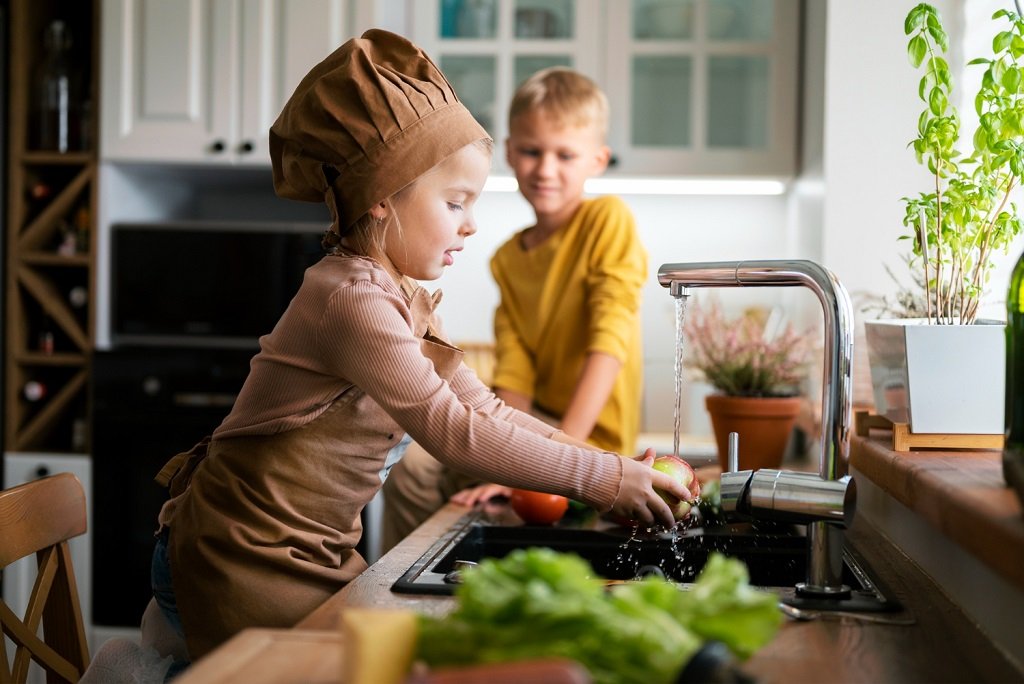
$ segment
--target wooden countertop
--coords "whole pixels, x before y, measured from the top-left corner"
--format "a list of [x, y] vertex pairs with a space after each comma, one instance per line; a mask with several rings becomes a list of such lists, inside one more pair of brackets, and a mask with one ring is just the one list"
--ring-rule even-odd
[[[858, 550], [877, 579], [906, 608], [902, 612], [877, 616], [881, 622], [866, 622], [847, 617], [835, 617], [808, 622], [787, 622], [774, 641], [753, 656], [743, 667], [762, 684], [804, 682], [993, 682], [1024, 681], [1024, 673], [1000, 652], [956, 605], [914, 564], [865, 521], [858, 519], [847, 533], [848, 541]], [[425, 614], [441, 615], [453, 608], [451, 597], [399, 595], [390, 591], [391, 584], [443, 533], [467, 512], [463, 507], [449, 504], [363, 574], [297, 625], [300, 630], [339, 630], [341, 612], [348, 606], [409, 608]]]
[[[877, 623], [835, 616], [810, 622], [786, 622], [775, 639], [743, 665], [759, 684], [806, 682], [997, 682], [1024, 681], [1024, 674], [924, 572], [860, 515], [847, 533], [848, 543], [862, 555], [870, 572], [905, 609], [895, 614], [876, 614]], [[181, 681], [190, 684], [282, 684], [295, 681], [330, 682], [339, 670], [344, 648], [339, 639], [340, 615], [347, 607], [403, 608], [441, 616], [454, 606], [450, 597], [392, 593], [391, 585], [446, 531], [468, 512], [466, 508], [448, 504], [384, 557], [291, 630], [246, 630], [195, 665]], [[884, 435], [853, 439], [850, 464], [896, 499], [917, 512], [1017, 585], [1024, 583], [1024, 567], [1019, 563], [1024, 547], [1024, 520], [1016, 496], [1003, 486], [998, 452], [891, 452]], [[716, 475], [717, 469], [700, 470], [702, 480]]]
[[1006, 487], [1002, 477], [1001, 451], [997, 450], [919, 450], [895, 453], [891, 448], [891, 433], [875, 431], [868, 437], [852, 437], [850, 464], [892, 497], [923, 518], [1015, 586], [1024, 591], [1024, 515], [1021, 504], [1014, 491]]

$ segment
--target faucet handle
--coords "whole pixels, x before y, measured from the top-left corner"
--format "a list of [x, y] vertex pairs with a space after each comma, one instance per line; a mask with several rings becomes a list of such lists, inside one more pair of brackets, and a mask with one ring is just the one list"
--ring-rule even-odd
[[733, 473], [737, 472], [739, 469], [739, 457], [738, 444], [739, 436], [737, 432], [730, 432], [728, 436], [727, 465], [727, 471]]
[[720, 506], [723, 513], [744, 515], [749, 512], [749, 488], [754, 473], [750, 470], [734, 471], [722, 473], [720, 483]]

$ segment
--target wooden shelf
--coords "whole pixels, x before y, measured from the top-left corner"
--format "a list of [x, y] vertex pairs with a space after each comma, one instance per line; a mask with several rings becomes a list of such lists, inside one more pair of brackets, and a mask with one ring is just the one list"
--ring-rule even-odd
[[42, 352], [28, 352], [14, 355], [15, 362], [22, 366], [55, 367], [68, 367], [81, 366], [86, 364], [88, 359], [84, 354], [75, 353], [57, 352], [51, 354], [47, 354]]
[[73, 152], [65, 153], [34, 151], [25, 151], [21, 158], [22, 163], [28, 165], [85, 165], [91, 163], [94, 156], [92, 152]]
[[[34, 66], [41, 62], [46, 27], [57, 18], [70, 28], [74, 63], [86, 79], [81, 96], [98, 104], [100, 0], [70, 3], [53, 0], [12, 0], [7, 4], [9, 32], [7, 150], [5, 290], [4, 449], [61, 452], [87, 452], [91, 441], [87, 433], [83, 444], [81, 426], [90, 424], [89, 386], [94, 335], [95, 223], [97, 200], [97, 156], [95, 148], [65, 153], [32, 149], [37, 131], [33, 128], [31, 97], [37, 77]], [[30, 402], [22, 392], [29, 381], [40, 381], [47, 389], [44, 397]], [[82, 140], [96, 141], [96, 107], [92, 106]], [[90, 297], [81, 308], [67, 299], [70, 290], [84, 287]], [[58, 254], [58, 246], [71, 237], [75, 240], [74, 254]], [[41, 350], [43, 335], [56, 341], [49, 353]]]
[[71, 267], [86, 268], [92, 265], [92, 256], [87, 254], [63, 255], [52, 252], [41, 252], [28, 252], [21, 256], [20, 262], [29, 265], [40, 266]]

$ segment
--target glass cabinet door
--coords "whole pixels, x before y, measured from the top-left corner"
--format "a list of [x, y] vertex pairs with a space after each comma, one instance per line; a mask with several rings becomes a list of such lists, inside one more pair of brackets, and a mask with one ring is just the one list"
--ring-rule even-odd
[[[596, 39], [603, 18], [600, 11], [580, 13], [577, 0], [419, 0], [412, 4], [414, 39], [436, 60], [462, 101], [499, 144], [507, 137], [507, 110], [514, 90], [520, 83], [538, 70], [552, 66], [567, 66], [575, 68], [600, 82], [598, 67], [599, 46]], [[503, 155], [495, 155], [495, 169], [505, 171]]]
[[743, 174], [748, 175], [788, 175], [794, 172], [798, 70], [799, 9], [797, 0], [631, 0], [608, 3], [608, 73], [605, 81], [612, 106], [611, 140], [624, 173], [659, 173], [679, 175]]
[[[439, 64], [459, 96], [500, 145], [507, 135], [507, 110], [514, 88], [535, 71], [553, 65], [570, 66], [593, 78], [607, 93], [611, 109], [609, 143], [618, 164], [612, 172], [624, 175], [790, 175], [795, 172], [800, 0], [418, 0], [410, 5], [414, 38]], [[495, 155], [495, 170], [507, 172], [503, 155]]]

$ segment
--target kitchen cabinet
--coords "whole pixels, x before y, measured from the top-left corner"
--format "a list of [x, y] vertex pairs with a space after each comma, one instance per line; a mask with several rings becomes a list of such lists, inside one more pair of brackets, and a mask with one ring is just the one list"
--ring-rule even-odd
[[[94, 246], [97, 166], [94, 140], [96, 84], [98, 1], [67, 3], [13, 0], [9, 4], [10, 31], [7, 140], [5, 299], [4, 447], [8, 451], [88, 452], [88, 379], [93, 337]], [[48, 47], [58, 42], [69, 51], [61, 65], [43, 59]], [[39, 84], [54, 84], [52, 93], [70, 93], [78, 99], [46, 97]]]
[[356, 0], [103, 0], [103, 110], [101, 156], [104, 161], [175, 162], [270, 166], [268, 131], [287, 99], [306, 72], [351, 36]]
[[[571, 66], [594, 79], [606, 91], [611, 107], [608, 139], [616, 161], [613, 171], [631, 175], [792, 175], [796, 171], [799, 25], [799, 0], [586, 0], [431, 0], [414, 3], [412, 21], [414, 39], [437, 61], [461, 98], [499, 144], [507, 135], [507, 110], [514, 88], [537, 69], [557, 65]], [[503, 155], [498, 154], [495, 167], [504, 168]]]

